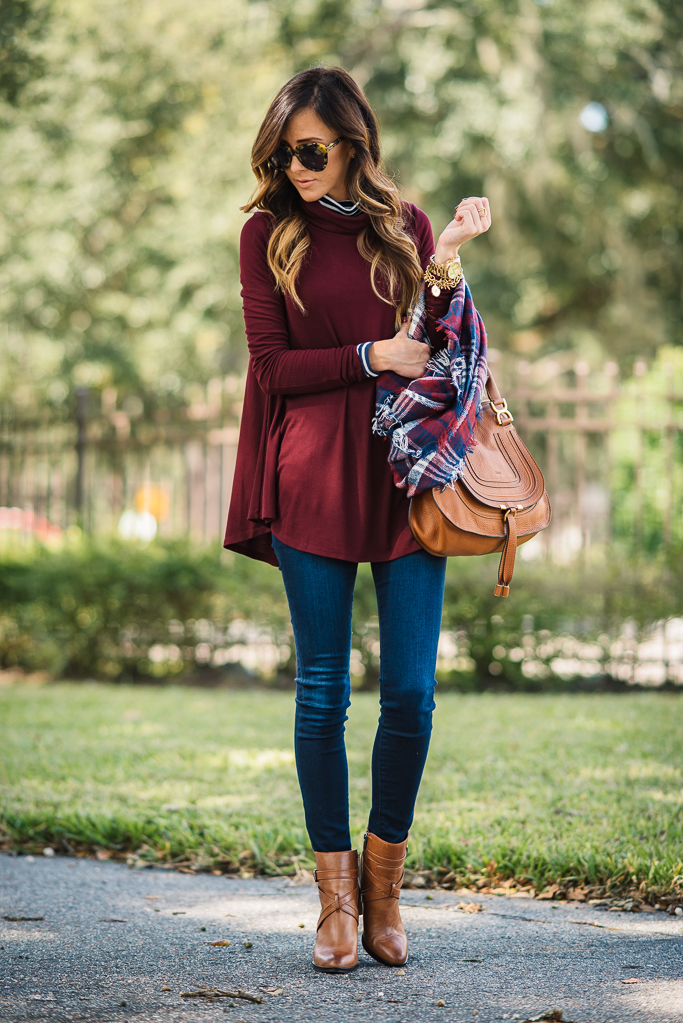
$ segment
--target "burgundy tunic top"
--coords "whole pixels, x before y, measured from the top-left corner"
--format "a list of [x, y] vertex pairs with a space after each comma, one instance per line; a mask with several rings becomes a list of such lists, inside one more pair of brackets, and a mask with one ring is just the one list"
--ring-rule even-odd
[[[306, 313], [277, 290], [265, 256], [273, 219], [269, 214], [257, 213], [246, 222], [241, 235], [240, 266], [249, 361], [234, 480], [224, 545], [231, 550], [278, 565], [271, 543], [271, 531], [284, 543], [302, 551], [355, 562], [387, 561], [421, 549], [409, 530], [407, 496], [395, 486], [387, 460], [389, 440], [373, 435], [371, 425], [375, 409], [375, 380], [365, 374], [356, 348], [360, 343], [394, 337], [395, 308], [376, 297], [370, 283], [370, 266], [357, 251], [357, 234], [369, 223], [368, 215], [346, 216], [316, 203], [302, 203], [312, 241], [296, 285]], [[426, 213], [406, 203], [406, 225], [415, 241], [424, 268], [435, 251], [432, 232]], [[434, 344], [436, 319], [446, 314], [451, 293], [445, 292], [437, 299], [427, 294], [427, 331]]]

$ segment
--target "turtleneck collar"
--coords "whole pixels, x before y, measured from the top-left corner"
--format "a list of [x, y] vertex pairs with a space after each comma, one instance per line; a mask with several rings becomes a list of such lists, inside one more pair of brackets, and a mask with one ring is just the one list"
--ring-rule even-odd
[[307, 220], [313, 227], [333, 234], [356, 235], [368, 225], [370, 219], [367, 213], [360, 212], [354, 216], [345, 215], [327, 207], [319, 201], [307, 202], [301, 200], [301, 207]]
[[361, 212], [357, 203], [351, 200], [334, 200], [330, 195], [326, 195], [317, 201], [323, 206], [345, 216], [357, 216]]

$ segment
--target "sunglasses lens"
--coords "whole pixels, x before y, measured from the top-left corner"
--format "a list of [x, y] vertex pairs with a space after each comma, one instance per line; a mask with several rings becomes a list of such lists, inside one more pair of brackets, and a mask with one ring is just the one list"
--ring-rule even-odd
[[299, 149], [297, 154], [301, 163], [305, 169], [315, 172], [320, 172], [324, 170], [326, 165], [326, 153], [319, 148], [315, 143], [302, 145]]
[[280, 146], [270, 157], [271, 164], [277, 169], [287, 169], [291, 166], [292, 155], [290, 150], [284, 146]]

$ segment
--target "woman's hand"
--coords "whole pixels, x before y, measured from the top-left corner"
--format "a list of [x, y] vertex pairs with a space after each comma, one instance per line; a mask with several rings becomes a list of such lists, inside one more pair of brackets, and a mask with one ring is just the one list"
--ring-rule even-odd
[[399, 331], [393, 338], [377, 341], [369, 348], [368, 357], [370, 367], [377, 373], [391, 371], [399, 375], [413, 380], [422, 376], [427, 362], [431, 355], [431, 350], [429, 345], [417, 341], [408, 337], [409, 324], [406, 318]]
[[442, 264], [457, 256], [459, 247], [465, 242], [487, 231], [491, 224], [491, 217], [488, 198], [470, 197], [462, 200], [456, 208], [453, 220], [449, 223], [440, 236], [437, 243], [435, 255], [435, 262]]

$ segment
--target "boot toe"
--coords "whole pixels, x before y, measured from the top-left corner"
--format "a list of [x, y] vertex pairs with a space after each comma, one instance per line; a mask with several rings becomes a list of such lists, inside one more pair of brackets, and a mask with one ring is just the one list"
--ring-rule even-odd
[[407, 939], [404, 934], [397, 933], [373, 940], [371, 944], [364, 937], [364, 947], [378, 960], [390, 965], [401, 966], [405, 964], [408, 952]]
[[358, 956], [357, 949], [335, 952], [334, 950], [324, 949], [314, 950], [313, 961], [316, 967], [323, 970], [350, 970], [355, 968], [358, 964]]

